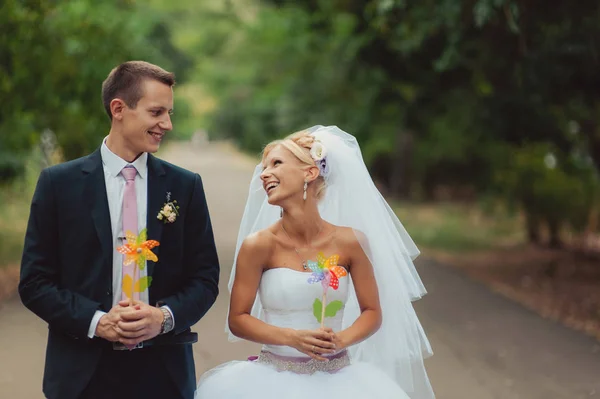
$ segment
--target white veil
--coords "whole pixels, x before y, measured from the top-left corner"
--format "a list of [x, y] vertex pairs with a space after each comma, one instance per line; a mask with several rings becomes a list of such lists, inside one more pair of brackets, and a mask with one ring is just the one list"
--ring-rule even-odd
[[[326, 147], [329, 172], [325, 177], [326, 185], [325, 197], [319, 202], [319, 210], [322, 218], [335, 225], [351, 227], [361, 233], [356, 237], [365, 237], [369, 241], [360, 243], [372, 263], [379, 291], [383, 317], [382, 326], [374, 335], [348, 349], [352, 359], [373, 364], [391, 376], [412, 399], [429, 399], [434, 397], [422, 360], [433, 353], [411, 303], [427, 293], [412, 262], [420, 252], [390, 207], [375, 186], [364, 163], [359, 145], [354, 137], [335, 126], [319, 126], [307, 129]], [[249, 194], [239, 232], [235, 256], [236, 260], [243, 240], [250, 234], [270, 226], [278, 220], [280, 208], [269, 204], [260, 177], [262, 165], [258, 164], [250, 184]], [[343, 328], [349, 327], [361, 313], [352, 283], [350, 284], [349, 297], [344, 311]], [[253, 316], [263, 320], [262, 306], [258, 294], [251, 312]], [[229, 292], [232, 288], [236, 266], [234, 262], [229, 282]], [[226, 325], [226, 331], [232, 341], [237, 339]]]

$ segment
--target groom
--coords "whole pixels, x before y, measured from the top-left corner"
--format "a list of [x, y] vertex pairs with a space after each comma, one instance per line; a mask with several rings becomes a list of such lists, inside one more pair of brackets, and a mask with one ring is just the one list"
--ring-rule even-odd
[[[22, 261], [19, 292], [24, 305], [49, 324], [43, 389], [48, 399], [116, 399], [193, 398], [196, 383], [192, 347], [198, 336], [189, 329], [212, 307], [218, 293], [219, 267], [208, 209], [200, 176], [154, 157], [165, 134], [172, 129], [173, 91], [174, 75], [157, 66], [136, 60], [122, 64], [112, 70], [102, 85], [102, 97], [105, 109], [111, 121], [111, 129], [98, 150], [88, 156], [46, 169], [41, 173], [32, 202]], [[148, 240], [157, 240], [160, 245], [152, 249], [158, 258], [156, 262], [149, 260], [136, 271], [116, 249], [126, 243], [125, 232], [139, 233], [147, 228]]]

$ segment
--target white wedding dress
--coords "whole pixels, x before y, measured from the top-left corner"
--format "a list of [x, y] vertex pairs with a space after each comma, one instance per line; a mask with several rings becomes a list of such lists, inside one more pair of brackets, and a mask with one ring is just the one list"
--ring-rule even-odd
[[[338, 398], [351, 399], [409, 399], [408, 395], [385, 372], [370, 364], [352, 361], [345, 350], [332, 355], [329, 362], [315, 361], [292, 347], [264, 345], [258, 359], [228, 362], [209, 371], [200, 378], [196, 393], [196, 399], [334, 399]], [[320, 325], [313, 312], [313, 305], [316, 299], [321, 300], [322, 292], [322, 284], [308, 284], [308, 278], [312, 274], [285, 268], [267, 270], [263, 273], [259, 288], [259, 294], [263, 307], [266, 322], [276, 326], [297, 329], [318, 329]], [[327, 294], [327, 304], [338, 301], [345, 305], [348, 298], [349, 276], [340, 278], [338, 290], [328, 289]], [[334, 316], [325, 319], [325, 325], [340, 332], [344, 310], [343, 306]]]

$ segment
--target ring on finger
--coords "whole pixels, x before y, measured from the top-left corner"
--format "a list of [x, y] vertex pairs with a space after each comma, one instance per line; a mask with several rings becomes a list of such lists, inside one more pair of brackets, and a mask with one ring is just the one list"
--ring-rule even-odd
[[312, 347], [311, 351], [314, 352], [315, 352], [316, 348], [315, 345], [312, 345]]

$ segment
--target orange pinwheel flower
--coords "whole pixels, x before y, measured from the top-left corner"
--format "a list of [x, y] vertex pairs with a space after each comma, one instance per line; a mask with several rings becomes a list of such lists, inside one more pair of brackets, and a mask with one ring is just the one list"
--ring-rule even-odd
[[156, 262], [158, 261], [158, 257], [152, 252], [152, 248], [158, 246], [159, 242], [155, 240], [147, 240], [147, 229], [143, 229], [138, 236], [129, 231], [126, 232], [127, 244], [117, 248], [117, 251], [125, 256], [124, 265], [129, 265], [135, 262], [141, 271], [144, 269], [146, 260], [150, 260]]

